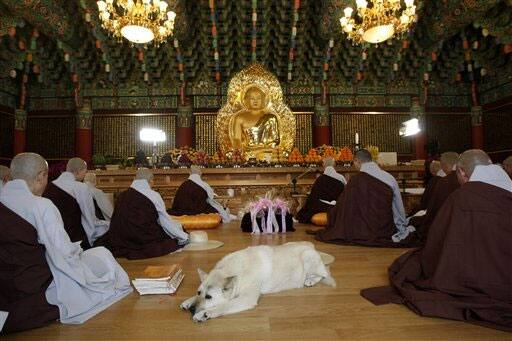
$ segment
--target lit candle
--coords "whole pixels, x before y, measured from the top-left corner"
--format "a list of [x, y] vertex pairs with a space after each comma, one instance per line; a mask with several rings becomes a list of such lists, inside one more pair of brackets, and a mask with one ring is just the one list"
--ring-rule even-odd
[[355, 134], [355, 143], [356, 145], [359, 144], [359, 136], [357, 132]]

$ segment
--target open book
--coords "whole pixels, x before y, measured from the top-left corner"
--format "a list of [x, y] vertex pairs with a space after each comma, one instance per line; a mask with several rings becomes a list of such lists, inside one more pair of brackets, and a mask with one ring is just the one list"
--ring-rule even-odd
[[172, 294], [176, 292], [184, 277], [183, 271], [176, 263], [171, 266], [148, 266], [144, 271], [144, 277], [138, 277], [131, 281], [133, 285], [140, 295], [155, 294]]

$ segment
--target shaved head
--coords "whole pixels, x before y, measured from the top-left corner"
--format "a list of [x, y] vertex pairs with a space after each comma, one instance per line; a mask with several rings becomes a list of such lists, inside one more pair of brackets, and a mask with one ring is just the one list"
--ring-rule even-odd
[[141, 168], [137, 170], [137, 171], [135, 179], [138, 180], [143, 179], [148, 181], [149, 182], [153, 180], [153, 173], [147, 168]]
[[441, 153], [440, 161], [441, 169], [447, 174], [448, 174], [453, 170], [454, 166], [456, 166], [459, 159], [459, 154], [455, 152], [446, 152], [442, 154]]
[[325, 168], [330, 166], [333, 167], [335, 166], [335, 161], [333, 157], [327, 157], [323, 159], [323, 167]]
[[87, 172], [84, 177], [84, 182], [88, 182], [93, 184], [96, 185], [96, 174], [92, 172]]
[[202, 171], [201, 168], [195, 165], [192, 165], [190, 168], [190, 172], [191, 174], [195, 174], [202, 175]]
[[69, 160], [66, 167], [66, 171], [73, 173], [88, 169], [87, 168], [87, 164], [83, 159], [76, 157]]
[[466, 151], [462, 153], [457, 164], [459, 182], [463, 183], [467, 182], [472, 175], [475, 168], [480, 165], [489, 165], [493, 163], [490, 158], [484, 151], [477, 149], [472, 149]]
[[440, 161], [435, 160], [430, 163], [429, 168], [430, 173], [434, 176], [441, 170], [441, 166]]
[[9, 167], [8, 167], [1, 165], [0, 166], [0, 181], [7, 182], [10, 178], [10, 171]]
[[358, 159], [361, 163], [371, 162], [372, 161], [372, 157], [371, 153], [367, 150], [366, 149], [362, 149], [358, 151], [357, 151], [354, 156], [354, 159]]
[[48, 170], [48, 165], [45, 159], [37, 153], [22, 153], [15, 156], [11, 162], [10, 169], [11, 167], [11, 175], [14, 180], [24, 180], [33, 194], [41, 196], [47, 184]]
[[46, 161], [43, 157], [38, 154], [34, 153], [22, 153], [15, 156], [11, 162], [10, 169], [11, 167], [11, 175], [14, 180], [19, 179], [24, 180], [28, 182], [35, 180], [37, 176], [40, 172], [48, 170], [48, 165]]

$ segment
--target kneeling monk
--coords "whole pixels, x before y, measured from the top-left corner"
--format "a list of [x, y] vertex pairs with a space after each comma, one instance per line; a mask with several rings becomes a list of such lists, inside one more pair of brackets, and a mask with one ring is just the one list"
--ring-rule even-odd
[[203, 214], [212, 213], [219, 213], [224, 223], [231, 221], [231, 217], [228, 209], [224, 208], [220, 203], [215, 200], [215, 194], [213, 189], [203, 180], [200, 178], [202, 173], [200, 168], [196, 166], [191, 166], [190, 170], [191, 174], [188, 179], [183, 183], [180, 186], [176, 192], [173, 202], [172, 208], [168, 212], [169, 214], [174, 216]]
[[81, 241], [83, 249], [86, 249], [93, 245], [96, 239], [104, 234], [109, 229], [109, 223], [108, 221], [97, 218], [93, 197], [86, 184], [82, 182], [87, 171], [87, 165], [85, 161], [79, 158], [72, 158], [67, 163], [66, 170], [55, 180], [48, 184], [43, 196], [51, 200], [58, 209], [63, 219], [65, 228], [72, 242]]
[[372, 159], [371, 154], [364, 149], [357, 152], [354, 157], [354, 165], [360, 172], [353, 176], [338, 199], [336, 204], [328, 213], [328, 224], [325, 230], [319, 231], [316, 236], [317, 240], [331, 243], [350, 244], [357, 244], [371, 246], [386, 246], [391, 247], [406, 246], [409, 241], [409, 233], [413, 231], [408, 228], [403, 204], [398, 184], [394, 177], [381, 169]]
[[461, 155], [457, 168], [457, 172], [462, 186], [450, 195], [437, 215], [430, 229], [426, 245], [422, 248], [410, 251], [398, 258], [389, 268], [390, 286], [363, 290], [362, 295], [375, 304], [396, 303], [405, 305], [422, 316], [439, 317], [468, 322], [512, 332], [512, 297], [511, 293], [512, 273], [510, 266], [512, 259], [510, 248], [512, 244], [512, 181], [499, 165], [492, 165], [488, 156], [482, 150], [468, 150]]
[[18, 331], [42, 326], [58, 319], [63, 323], [76, 324], [84, 322], [122, 298], [132, 291], [127, 274], [118, 264], [109, 251], [104, 248], [92, 248], [84, 252], [77, 243], [71, 242], [65, 230], [58, 210], [50, 200], [41, 197], [47, 183], [48, 165], [40, 155], [32, 153], [18, 154], [11, 162], [12, 180], [4, 186], [0, 200], [0, 310], [7, 318], [2, 332]]
[[333, 206], [325, 202], [336, 201], [343, 190], [347, 182], [343, 175], [337, 173], [334, 168], [335, 162], [332, 157], [328, 157], [323, 160], [324, 171], [323, 174], [318, 177], [312, 187], [307, 199], [302, 207], [297, 214], [296, 218], [301, 223], [310, 223], [312, 218], [315, 214], [328, 211]]
[[137, 171], [136, 177], [129, 189], [120, 194], [116, 201], [109, 231], [105, 236], [99, 239], [97, 245], [104, 245], [111, 250], [116, 257], [124, 257], [130, 259], [139, 259], [163, 256], [175, 251], [188, 243], [188, 234], [184, 232], [180, 223], [171, 219], [166, 212], [164, 202], [160, 194], [152, 190], [153, 174], [149, 169], [143, 168]]

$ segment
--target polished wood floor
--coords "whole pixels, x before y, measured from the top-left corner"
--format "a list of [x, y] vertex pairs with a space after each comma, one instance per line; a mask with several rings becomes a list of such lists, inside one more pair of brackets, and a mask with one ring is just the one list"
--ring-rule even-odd
[[361, 288], [387, 284], [386, 268], [403, 250], [330, 245], [316, 242], [317, 249], [334, 255], [336, 259], [330, 268], [338, 285], [336, 289], [320, 284], [311, 288], [298, 289], [262, 297], [257, 307], [253, 310], [211, 320], [201, 324], [194, 323], [189, 314], [180, 310], [179, 305], [184, 299], [194, 294], [199, 284], [196, 268], [201, 268], [208, 271], [227, 253], [253, 245], [264, 244], [278, 244], [290, 241], [308, 240], [313, 241], [313, 237], [305, 234], [305, 225], [296, 224], [297, 232], [281, 235], [252, 236], [239, 231], [238, 223], [234, 222], [209, 232], [210, 239], [221, 240], [226, 244], [217, 250], [194, 252], [183, 252], [159, 258], [135, 261], [118, 260], [130, 275], [140, 271], [147, 265], [182, 263], [186, 276], [176, 296], [140, 296], [135, 292], [82, 325], [63, 325], [57, 322], [47, 327], [3, 337], [6, 340], [153, 340], [158, 339], [187, 340], [245, 340], [249, 339], [270, 340], [329, 340], [334, 339], [359, 340], [512, 340], [512, 335], [503, 332], [459, 322], [418, 316], [403, 306], [396, 305], [374, 306], [359, 295]]

